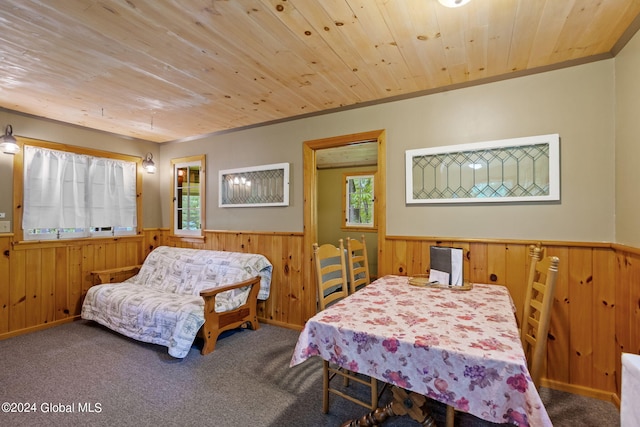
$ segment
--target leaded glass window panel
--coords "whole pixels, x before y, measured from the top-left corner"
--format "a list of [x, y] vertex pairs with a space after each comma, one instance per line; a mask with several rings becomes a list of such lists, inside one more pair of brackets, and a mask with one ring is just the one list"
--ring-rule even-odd
[[220, 186], [219, 193], [219, 207], [248, 207], [271, 206], [289, 206], [289, 163], [284, 163], [226, 170], [220, 170], [219, 175]]
[[559, 134], [539, 136], [415, 150], [407, 150], [406, 155], [406, 203], [441, 203], [531, 201], [559, 200]]

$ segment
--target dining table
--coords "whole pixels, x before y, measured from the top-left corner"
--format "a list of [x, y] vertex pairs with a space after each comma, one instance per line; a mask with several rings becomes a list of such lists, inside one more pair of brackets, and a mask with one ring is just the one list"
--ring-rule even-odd
[[494, 423], [508, 423], [521, 426], [553, 426], [529, 372], [515, 316], [515, 307], [507, 288], [500, 285], [474, 283], [460, 287], [417, 285], [408, 276], [386, 275], [309, 318], [300, 334], [289, 365], [294, 366], [316, 356], [353, 372], [373, 377], [414, 396], [422, 396], [444, 403], [452, 411], [462, 411]]

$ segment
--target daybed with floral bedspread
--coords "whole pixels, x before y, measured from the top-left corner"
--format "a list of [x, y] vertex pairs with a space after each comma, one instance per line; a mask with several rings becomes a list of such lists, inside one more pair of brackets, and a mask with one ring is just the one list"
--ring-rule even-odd
[[[99, 284], [88, 289], [82, 308], [81, 318], [95, 321], [126, 336], [142, 341], [166, 346], [170, 355], [177, 358], [184, 358], [188, 353], [199, 331], [205, 342], [200, 353], [207, 354], [214, 350], [219, 333], [248, 324], [254, 330], [259, 328], [257, 317], [257, 299], [266, 300], [269, 295], [272, 270], [272, 265], [263, 255], [233, 252], [202, 250], [161, 246], [152, 251], [147, 257], [136, 275], [120, 283]], [[98, 277], [107, 274], [109, 270], [94, 272]]]

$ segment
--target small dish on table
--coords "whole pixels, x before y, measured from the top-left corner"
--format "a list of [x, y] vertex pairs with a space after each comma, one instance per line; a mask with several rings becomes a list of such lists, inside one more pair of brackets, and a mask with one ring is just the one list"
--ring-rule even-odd
[[429, 281], [429, 274], [417, 274], [409, 277], [409, 284], [414, 286], [434, 288], [438, 288], [454, 290], [459, 291], [467, 291], [473, 289], [473, 283], [466, 282], [461, 286], [444, 284], [436, 282]]

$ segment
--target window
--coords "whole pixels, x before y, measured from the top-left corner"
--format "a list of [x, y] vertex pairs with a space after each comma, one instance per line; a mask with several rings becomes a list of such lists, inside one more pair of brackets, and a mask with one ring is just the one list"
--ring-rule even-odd
[[173, 175], [172, 196], [173, 204], [172, 213], [173, 231], [175, 235], [180, 235], [201, 236], [204, 222], [205, 193], [204, 188], [205, 184], [204, 173], [204, 169], [205, 155], [176, 159], [172, 160]]
[[23, 180], [17, 194], [21, 194], [23, 210], [18, 210], [16, 220], [24, 240], [48, 240], [136, 235], [138, 231], [138, 216], [140, 199], [137, 192], [140, 182], [138, 171], [140, 158], [109, 153], [41, 141], [26, 140], [22, 156], [23, 168]]
[[289, 206], [289, 163], [274, 164], [218, 171], [220, 184], [219, 195], [219, 207], [247, 207], [270, 206]]
[[360, 173], [352, 173], [343, 175], [345, 184], [343, 195], [343, 214], [344, 220], [343, 227], [348, 228], [361, 228], [372, 229], [376, 228], [374, 203], [375, 199], [375, 187], [374, 189], [375, 175], [371, 172], [364, 172]]
[[406, 200], [408, 204], [427, 203], [466, 203], [547, 201], [560, 200], [560, 190], [559, 133], [535, 136], [457, 145], [409, 150], [405, 152], [406, 178]]

